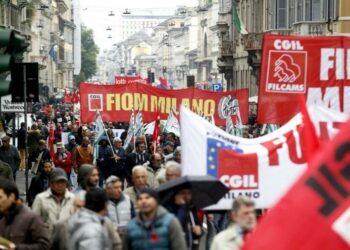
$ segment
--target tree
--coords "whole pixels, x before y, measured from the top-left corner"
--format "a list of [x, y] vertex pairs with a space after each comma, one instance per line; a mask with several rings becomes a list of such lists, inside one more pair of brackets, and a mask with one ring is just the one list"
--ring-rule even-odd
[[77, 78], [77, 83], [85, 81], [90, 78], [96, 73], [97, 69], [97, 65], [96, 61], [97, 55], [99, 52], [99, 50], [97, 46], [94, 41], [93, 32], [91, 29], [87, 29], [86, 27], [82, 26], [81, 31], [81, 58], [82, 62], [81, 67], [81, 71], [78, 77]]

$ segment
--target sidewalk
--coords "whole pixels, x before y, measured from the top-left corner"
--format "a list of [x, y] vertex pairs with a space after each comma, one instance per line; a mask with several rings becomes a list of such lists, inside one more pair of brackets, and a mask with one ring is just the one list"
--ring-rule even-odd
[[[20, 197], [21, 198], [25, 201], [26, 200], [25, 191], [26, 193], [25, 180], [25, 172], [23, 171], [18, 171], [17, 174], [16, 179], [16, 183], [18, 187], [19, 191]], [[28, 187], [29, 187], [31, 179], [31, 174], [29, 174], [28, 181]]]

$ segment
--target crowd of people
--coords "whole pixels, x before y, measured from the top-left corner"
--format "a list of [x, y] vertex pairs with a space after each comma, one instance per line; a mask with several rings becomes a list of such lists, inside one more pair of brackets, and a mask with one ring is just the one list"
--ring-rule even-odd
[[[235, 199], [231, 211], [216, 211], [206, 212], [194, 206], [192, 199], [193, 194], [190, 185], [184, 185], [173, 190], [174, 194], [166, 203], [162, 202], [157, 191], [158, 186], [181, 177], [181, 147], [179, 139], [174, 133], [162, 133], [160, 140], [160, 145], [154, 148], [150, 136], [137, 137], [130, 145], [124, 145], [128, 124], [105, 122], [106, 134], [98, 140], [97, 153], [94, 144], [94, 124], [76, 124], [73, 114], [68, 112], [57, 112], [51, 118], [55, 124], [54, 136], [55, 152], [50, 152], [48, 145], [50, 115], [39, 114], [28, 131], [28, 159], [25, 158], [25, 123], [17, 132], [17, 148], [10, 144], [10, 136], [3, 137], [0, 152], [0, 245], [8, 249], [175, 249], [210, 249], [215, 250], [240, 249], [246, 236], [255, 227], [256, 219], [254, 202], [247, 198], [242, 197]], [[16, 182], [17, 170], [32, 176], [25, 200], [21, 198]], [[68, 133], [68, 143], [63, 143], [62, 133]], [[118, 136], [114, 133], [114, 128], [126, 130]]]

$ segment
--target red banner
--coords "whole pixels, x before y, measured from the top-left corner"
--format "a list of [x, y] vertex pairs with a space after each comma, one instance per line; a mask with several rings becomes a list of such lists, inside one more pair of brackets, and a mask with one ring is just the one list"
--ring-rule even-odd
[[81, 83], [80, 88], [81, 119], [83, 123], [94, 122], [95, 118], [96, 110], [99, 110], [104, 121], [123, 122], [128, 122], [132, 107], [136, 110], [141, 109], [144, 122], [151, 122], [155, 120], [159, 109], [161, 119], [166, 119], [173, 106], [178, 110], [182, 104], [195, 111], [201, 111], [206, 116], [214, 115], [216, 125], [224, 126], [228, 115], [236, 115], [238, 106], [243, 124], [248, 123], [248, 89], [226, 92], [214, 92], [201, 90], [193, 88], [174, 90], [166, 90], [157, 88], [142, 84], [107, 85], [103, 86]]
[[347, 122], [339, 132], [332, 142], [328, 143], [313, 159], [308, 169], [304, 174], [289, 192], [261, 221], [245, 245], [244, 250], [262, 249], [277, 250], [283, 249], [285, 250], [304, 249], [308, 250], [329, 249], [334, 249], [341, 250], [350, 249], [350, 139], [350, 122]]
[[115, 84], [123, 84], [138, 83], [147, 84], [147, 80], [145, 79], [143, 79], [139, 76], [115, 76]]
[[284, 36], [276, 35], [269, 35], [265, 34], [263, 38], [263, 53], [262, 57], [257, 122], [262, 123], [283, 124], [290, 120], [299, 110], [298, 101], [298, 94], [306, 95], [307, 105], [319, 104], [323, 104], [332, 109], [343, 112], [350, 113], [350, 50], [345, 48], [350, 48], [350, 38], [337, 36], [317, 37]]

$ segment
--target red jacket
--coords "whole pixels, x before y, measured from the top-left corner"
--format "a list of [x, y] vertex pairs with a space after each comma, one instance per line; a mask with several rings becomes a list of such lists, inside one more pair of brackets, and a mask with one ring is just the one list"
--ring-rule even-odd
[[59, 160], [58, 157], [57, 153], [55, 154], [53, 158], [55, 167], [57, 167], [61, 168], [68, 174], [72, 173], [71, 172], [72, 161], [71, 160], [71, 153], [67, 150], [65, 150], [66, 158], [62, 160]]

